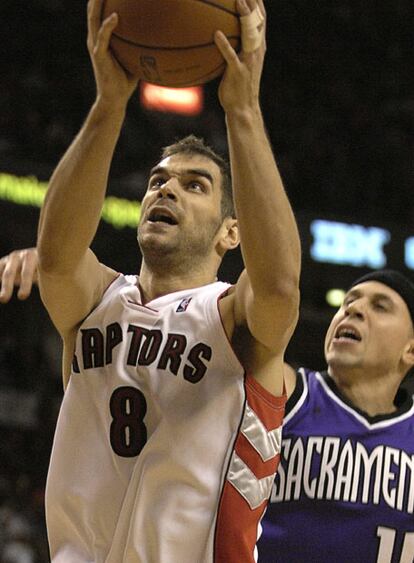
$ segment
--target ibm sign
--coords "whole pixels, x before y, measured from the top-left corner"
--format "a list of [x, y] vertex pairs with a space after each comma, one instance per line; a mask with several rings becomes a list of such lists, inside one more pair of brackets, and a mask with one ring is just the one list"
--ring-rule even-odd
[[[313, 239], [311, 246], [310, 253], [313, 260], [319, 262], [358, 267], [366, 267], [374, 269], [387, 267], [386, 245], [391, 241], [391, 233], [385, 229], [373, 226], [368, 227], [360, 225], [318, 219], [311, 222], [310, 229]], [[404, 239], [404, 267], [414, 270], [414, 236]]]

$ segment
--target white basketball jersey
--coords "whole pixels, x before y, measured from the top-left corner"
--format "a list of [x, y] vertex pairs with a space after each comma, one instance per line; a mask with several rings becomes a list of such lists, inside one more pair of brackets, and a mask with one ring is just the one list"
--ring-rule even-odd
[[46, 490], [46, 509], [51, 558], [54, 563], [102, 562], [115, 563], [241, 563], [253, 561], [258, 525], [265, 509], [279, 458], [281, 423], [285, 398], [275, 398], [245, 374], [229, 343], [221, 322], [217, 301], [229, 286], [220, 282], [163, 296], [143, 305], [135, 276], [120, 275], [79, 328], [70, 382], [64, 396], [55, 436]]

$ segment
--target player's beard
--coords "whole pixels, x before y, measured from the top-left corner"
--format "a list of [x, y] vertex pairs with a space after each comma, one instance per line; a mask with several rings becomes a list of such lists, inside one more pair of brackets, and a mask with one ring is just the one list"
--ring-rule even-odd
[[149, 235], [143, 234], [138, 226], [137, 238], [138, 243], [146, 265], [150, 269], [154, 271], [162, 271], [166, 273], [186, 273], [199, 267], [214, 250], [214, 239], [223, 222], [220, 217], [215, 220], [208, 223], [204, 223], [200, 225], [192, 231], [186, 230], [179, 230], [170, 239], [166, 236]]

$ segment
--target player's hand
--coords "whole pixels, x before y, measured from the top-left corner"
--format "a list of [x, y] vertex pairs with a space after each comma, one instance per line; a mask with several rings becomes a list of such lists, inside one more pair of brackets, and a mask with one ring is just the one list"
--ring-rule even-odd
[[102, 17], [104, 0], [89, 0], [88, 5], [88, 35], [87, 44], [94, 71], [97, 89], [97, 97], [99, 101], [108, 103], [108, 107], [121, 106], [125, 106], [132, 93], [135, 89], [139, 80], [131, 76], [120, 66], [111, 52], [109, 45], [111, 36], [118, 23], [118, 16], [115, 12], [102, 21]]
[[[219, 97], [221, 105], [227, 114], [233, 111], [242, 111], [250, 109], [256, 110], [259, 105], [259, 99], [260, 83], [266, 49], [265, 33], [266, 21], [266, 15], [263, 0], [237, 0], [237, 7], [241, 17], [245, 17], [251, 14], [260, 16], [260, 22], [253, 31], [259, 40], [257, 47], [252, 51], [250, 42], [246, 37], [246, 28], [243, 33], [243, 22], [242, 24], [242, 49], [238, 55], [220, 30], [215, 33], [215, 42], [227, 64], [224, 74], [219, 87]], [[257, 14], [254, 13], [257, 8]]]
[[18, 287], [17, 297], [22, 300], [26, 299], [30, 294], [32, 289], [33, 283], [37, 283], [37, 275], [38, 257], [36, 248], [26, 248], [28, 249], [16, 250], [5, 256], [0, 259], [0, 303], [7, 303], [12, 297], [14, 286]]

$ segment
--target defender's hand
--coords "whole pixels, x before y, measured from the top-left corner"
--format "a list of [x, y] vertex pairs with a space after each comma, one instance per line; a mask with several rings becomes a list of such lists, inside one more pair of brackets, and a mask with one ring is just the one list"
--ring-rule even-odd
[[37, 273], [38, 257], [36, 248], [26, 248], [28, 249], [16, 250], [5, 256], [0, 259], [0, 303], [7, 303], [12, 297], [14, 286], [18, 287], [17, 297], [22, 300], [26, 299], [31, 293], [33, 283], [37, 283]]

